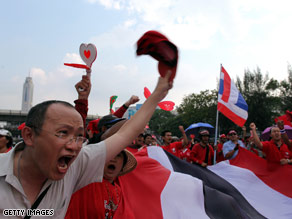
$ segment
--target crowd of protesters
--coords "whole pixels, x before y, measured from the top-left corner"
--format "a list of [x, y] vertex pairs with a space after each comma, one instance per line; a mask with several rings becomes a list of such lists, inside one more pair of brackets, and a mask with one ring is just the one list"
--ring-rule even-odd
[[[37, 105], [30, 110], [26, 123], [22, 130], [23, 141], [11, 149], [12, 137], [8, 130], [0, 130], [0, 149], [3, 154], [0, 157], [1, 166], [0, 171], [0, 191], [1, 197], [8, 197], [0, 205], [0, 210], [12, 208], [50, 208], [55, 210], [53, 218], [112, 218], [123, 196], [119, 186], [116, 181], [119, 176], [126, 174], [135, 169], [137, 163], [134, 155], [144, 148], [151, 146], [160, 147], [177, 157], [190, 163], [204, 167], [229, 159], [233, 159], [239, 154], [239, 148], [244, 148], [271, 162], [277, 162], [282, 165], [292, 164], [292, 147], [283, 125], [280, 121], [277, 126], [272, 127], [270, 132], [271, 140], [262, 142], [257, 134], [255, 123], [250, 124], [251, 135], [247, 138], [245, 126], [241, 139], [235, 129], [219, 136], [218, 142], [212, 144], [209, 131], [205, 129], [200, 130], [198, 136], [187, 136], [183, 126], [178, 127], [181, 133], [180, 138], [174, 138], [170, 130], [165, 130], [160, 135], [163, 141], [159, 143], [157, 136], [152, 134], [145, 128], [153, 113], [158, 102], [162, 100], [172, 86], [168, 75], [164, 78], [160, 78], [155, 90], [137, 113], [129, 120], [122, 118], [129, 106], [139, 101], [138, 97], [134, 95], [115, 112], [93, 121], [85, 126], [88, 108], [88, 98], [91, 88], [91, 83], [89, 77], [85, 76], [75, 86], [79, 97], [75, 102], [75, 107], [63, 101], [47, 101]], [[87, 141], [89, 144], [83, 147]], [[34, 206], [36, 202], [39, 206]]]

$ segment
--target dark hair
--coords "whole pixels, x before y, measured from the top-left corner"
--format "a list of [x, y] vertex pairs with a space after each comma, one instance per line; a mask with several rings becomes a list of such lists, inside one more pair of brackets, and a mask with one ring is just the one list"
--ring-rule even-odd
[[167, 132], [170, 132], [171, 134], [171, 131], [167, 130], [163, 131], [161, 134], [161, 136], [164, 137]]
[[13, 143], [13, 141], [12, 137], [6, 136], [5, 136], [8, 141], [8, 143], [6, 145], [7, 149], [8, 148], [12, 147]]
[[48, 100], [50, 101], [45, 101], [36, 105], [30, 109], [30, 110], [26, 118], [26, 123], [25, 121], [26, 126], [30, 127], [34, 130], [37, 135], [39, 135], [39, 129], [42, 128], [45, 118], [48, 107], [52, 105], [53, 104], [61, 104], [68, 107], [75, 109], [72, 104], [69, 103], [64, 101], [56, 100]]
[[149, 133], [145, 134], [144, 135], [144, 139], [147, 139], [145, 138], [149, 136], [152, 137], [151, 134], [147, 134]]
[[269, 131], [269, 135], [270, 134], [272, 133], [272, 129], [276, 128], [280, 128], [278, 126], [275, 125], [271, 126], [271, 127]]

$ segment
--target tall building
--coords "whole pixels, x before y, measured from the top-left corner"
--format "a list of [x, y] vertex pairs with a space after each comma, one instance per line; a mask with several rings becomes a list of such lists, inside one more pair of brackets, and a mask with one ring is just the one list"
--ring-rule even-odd
[[24, 82], [23, 88], [22, 105], [22, 112], [28, 112], [32, 106], [33, 96], [33, 86], [32, 77], [28, 76], [30, 77], [26, 77], [25, 84]]

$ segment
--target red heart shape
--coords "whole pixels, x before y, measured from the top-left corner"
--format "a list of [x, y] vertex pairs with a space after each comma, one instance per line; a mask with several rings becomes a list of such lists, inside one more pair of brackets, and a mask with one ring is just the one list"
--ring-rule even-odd
[[171, 101], [163, 101], [159, 103], [158, 106], [162, 109], [166, 111], [172, 111], [174, 109], [175, 103]]
[[89, 58], [91, 54], [90, 51], [91, 50], [84, 50], [84, 54], [87, 59]]

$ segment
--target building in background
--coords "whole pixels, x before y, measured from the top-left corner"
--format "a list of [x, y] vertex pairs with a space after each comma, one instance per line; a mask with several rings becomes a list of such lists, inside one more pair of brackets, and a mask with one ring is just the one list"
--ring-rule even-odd
[[33, 86], [32, 77], [28, 76], [27, 78], [26, 76], [25, 82], [23, 86], [22, 103], [22, 107], [21, 111], [27, 113], [30, 109], [32, 107], [33, 95]]
[[[142, 104], [137, 104], [134, 106], [130, 106], [125, 113], [124, 112], [123, 118], [129, 119], [141, 108]], [[115, 107], [115, 111], [116, 110], [120, 107]]]

